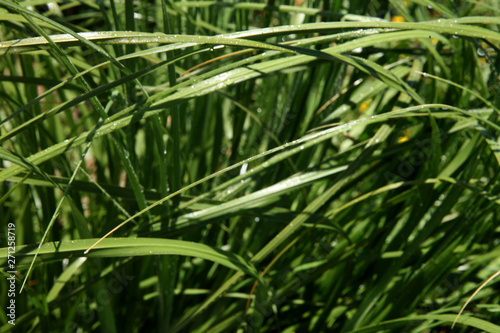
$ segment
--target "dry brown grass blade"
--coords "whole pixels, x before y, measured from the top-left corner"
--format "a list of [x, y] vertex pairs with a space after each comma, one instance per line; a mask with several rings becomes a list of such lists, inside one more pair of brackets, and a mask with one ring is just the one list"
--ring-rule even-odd
[[487, 284], [498, 276], [500, 275], [500, 270], [498, 271], [487, 279], [471, 296], [462, 307], [454, 321], [451, 327], [453, 329], [458, 319], [465, 309], [466, 307], [470, 302]]

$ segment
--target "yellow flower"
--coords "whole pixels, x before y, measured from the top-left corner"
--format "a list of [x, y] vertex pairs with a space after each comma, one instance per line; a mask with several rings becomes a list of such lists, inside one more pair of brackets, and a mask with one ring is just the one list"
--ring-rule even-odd
[[392, 16], [391, 19], [392, 22], [405, 22], [404, 18], [402, 16], [396, 15], [394, 16]]
[[372, 101], [371, 97], [370, 99], [367, 100], [361, 103], [359, 107], [359, 111], [361, 112], [365, 112]]
[[403, 135], [402, 136], [398, 138], [398, 143], [403, 143], [409, 140], [409, 137], [410, 131], [407, 129], [403, 131]]
[[407, 136], [403, 136], [398, 139], [398, 143], [403, 143], [407, 141], [408, 141], [408, 137]]

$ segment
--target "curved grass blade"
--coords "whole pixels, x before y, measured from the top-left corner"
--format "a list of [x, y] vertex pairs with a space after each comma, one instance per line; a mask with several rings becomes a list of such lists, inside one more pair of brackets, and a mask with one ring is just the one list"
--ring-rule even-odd
[[[427, 320], [437, 321], [446, 323], [453, 321], [453, 315], [443, 314], [424, 314], [426, 315], [408, 316], [408, 317], [385, 321], [381, 323], [365, 327], [360, 328], [350, 331], [350, 333], [373, 333], [385, 330], [393, 330], [402, 327], [408, 323]], [[494, 324], [479, 318], [471, 317], [461, 317], [459, 323], [481, 330], [492, 333], [499, 332], [500, 330], [500, 326]], [[429, 329], [434, 326], [429, 325]]]
[[467, 306], [478, 293], [490, 282], [500, 275], [500, 271], [497, 271], [496, 273], [491, 276], [477, 288], [475, 292], [470, 296], [462, 307], [457, 315], [454, 320], [451, 327], [453, 329], [456, 323], [459, 322], [459, 318]]
[[265, 163], [244, 174], [239, 177], [234, 177], [232, 182], [236, 182], [243, 178], [246, 178], [287, 158], [311, 146], [328, 139], [332, 136], [337, 134], [346, 128], [357, 125], [385, 121], [389, 114], [397, 113], [401, 113], [412, 110], [421, 109], [424, 107], [420, 106], [416, 108], [410, 108], [386, 114], [379, 116], [375, 116], [348, 124], [338, 126], [316, 133], [310, 134], [298, 140], [277, 147], [242, 161], [212, 174], [189, 185], [157, 201], [145, 209], [140, 211], [118, 225], [101, 238], [101, 239], [85, 251], [87, 253], [102, 240], [135, 218], [170, 199], [175, 196], [208, 180], [216, 177], [233, 169], [240, 167], [245, 163], [249, 163], [255, 160], [280, 151], [285, 150], [283, 153], [270, 159]]
[[[199, 243], [178, 240], [132, 237], [134, 238], [109, 238], [101, 242], [87, 257], [120, 257], [137, 256], [160, 255], [179, 255], [200, 258], [218, 263], [233, 270], [241, 271], [258, 279], [258, 274], [253, 266], [238, 255]], [[43, 245], [37, 250], [39, 246], [33, 245], [16, 246], [17, 265], [26, 265], [37, 254], [42, 261], [53, 260], [70, 256], [82, 257], [81, 253], [92, 244], [96, 242], [96, 239], [85, 239], [83, 240], [61, 241], [52, 242]], [[8, 256], [8, 248], [0, 248], [0, 259], [6, 260]]]
[[[332, 185], [323, 193], [317, 197], [295, 218], [284, 228], [256, 254], [251, 259], [251, 263], [258, 263], [270, 255], [274, 251], [293, 234], [322, 206], [343, 186], [352, 178], [361, 171], [359, 169], [366, 160], [373, 152], [378, 143], [384, 141], [388, 136], [392, 130], [388, 125], [382, 125], [380, 129], [365, 147], [365, 149], [353, 163], [333, 181]], [[195, 317], [203, 311], [223, 293], [226, 291], [242, 277], [242, 274], [236, 273], [230, 278], [193, 313], [185, 320], [179, 323], [172, 331], [176, 332], [180, 330]]]

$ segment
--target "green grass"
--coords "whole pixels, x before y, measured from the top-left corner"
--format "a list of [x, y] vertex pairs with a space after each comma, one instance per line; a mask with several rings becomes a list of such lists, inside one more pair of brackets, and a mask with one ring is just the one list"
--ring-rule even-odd
[[[0, 210], [1, 332], [439, 332], [448, 331], [464, 303], [483, 282], [500, 270], [500, 182], [500, 75], [500, 4], [496, 1], [310, 1], [298, 2], [142, 1], [0, 1]], [[458, 320], [453, 332], [500, 332], [498, 277], [477, 293]], [[9, 277], [16, 270], [16, 326], [8, 323]], [[16, 237], [15, 266], [8, 259], [9, 227]]]

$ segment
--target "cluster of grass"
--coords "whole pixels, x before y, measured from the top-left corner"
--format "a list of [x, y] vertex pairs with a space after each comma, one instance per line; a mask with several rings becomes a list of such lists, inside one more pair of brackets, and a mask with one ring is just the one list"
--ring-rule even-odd
[[[499, 115], [500, 111], [500, 3], [496, 1], [340, 1], [236, 2], [208, 1], [0, 1], [0, 204], [1, 232], [0, 330], [31, 332], [324, 332], [442, 332], [450, 327], [463, 304], [480, 284], [500, 269], [500, 181]], [[474, 297], [455, 325], [455, 332], [500, 331], [498, 280], [494, 280]], [[7, 288], [11, 269], [17, 271], [16, 317], [15, 326], [9, 324]], [[8, 227], [16, 236], [15, 268], [8, 265]]]

